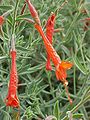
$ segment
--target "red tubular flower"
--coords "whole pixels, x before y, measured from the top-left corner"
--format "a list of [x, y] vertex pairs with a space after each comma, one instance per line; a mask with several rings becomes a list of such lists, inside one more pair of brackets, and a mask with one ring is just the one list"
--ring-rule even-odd
[[4, 22], [4, 17], [2, 16], [0, 16], [0, 26], [2, 26]]
[[[49, 18], [46, 25], [46, 36], [50, 43], [52, 44], [52, 40], [54, 31], [55, 17], [55, 16], [54, 12]], [[50, 63], [50, 57], [47, 51], [47, 56], [46, 69], [48, 70], [52, 70], [52, 67]]]
[[[16, 67], [16, 52], [14, 48], [16, 47], [13, 47], [13, 48], [10, 53], [11, 53], [11, 57], [12, 61], [11, 62], [11, 66], [10, 79], [8, 91], [8, 94], [5, 100], [6, 106], [19, 107], [19, 100], [17, 95], [17, 91], [18, 79]], [[12, 45], [14, 45], [13, 42]]]
[[71, 104], [72, 102], [72, 100], [70, 98], [67, 87], [68, 83], [67, 79], [66, 81], [67, 75], [66, 71], [71, 68], [73, 64], [69, 62], [61, 61], [59, 56], [53, 47], [50, 43], [46, 36], [45, 36], [41, 26], [37, 24], [35, 24], [35, 27], [38, 31], [42, 37], [43, 40], [45, 45], [46, 51], [47, 51], [55, 66], [56, 70], [56, 75], [57, 79], [61, 81], [64, 85], [65, 86], [69, 101], [70, 101]]
[[37, 12], [35, 8], [31, 3], [30, 0], [26, 0], [26, 2], [28, 5], [29, 10], [31, 14], [31, 15], [35, 21], [36, 23], [40, 24], [40, 20]]

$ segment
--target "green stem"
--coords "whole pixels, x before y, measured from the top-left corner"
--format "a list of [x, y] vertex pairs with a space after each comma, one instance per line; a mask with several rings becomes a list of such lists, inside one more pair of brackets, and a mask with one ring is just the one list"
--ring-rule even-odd
[[80, 15], [80, 13], [79, 11], [73, 20], [68, 30], [67, 31], [66, 35], [64, 39], [65, 42], [67, 38], [68, 37], [72, 30], [72, 29], [76, 23], [77, 20]]
[[50, 92], [51, 92], [53, 97], [55, 97], [53, 91], [53, 89], [51, 81], [50, 72], [47, 72], [48, 79], [50, 87]]
[[72, 32], [72, 30], [76, 24], [76, 22], [81, 13], [80, 14], [80, 10], [74, 18], [67, 31], [62, 43], [60, 42], [57, 46], [56, 49], [57, 51], [58, 49], [63, 42], [64, 43], [68, 42], [68, 37]]
[[87, 68], [85, 62], [83, 50], [83, 45], [82, 45], [84, 38], [86, 34], [86, 31], [85, 34], [84, 34], [80, 44], [80, 49], [83, 62], [85, 68]]
[[77, 4], [76, 0], [74, 0], [75, 7], [77, 10]]
[[76, 66], [74, 66], [74, 95], [76, 95]]
[[15, 29], [16, 21], [17, 9], [19, 4], [19, 0], [16, 0], [15, 10], [14, 10], [13, 23], [12, 34], [16, 33], [15, 32]]
[[90, 99], [90, 96], [89, 96], [84, 99], [85, 100], [78, 102], [80, 103], [76, 105], [71, 111], [73, 113], [77, 111], [79, 107], [80, 107]]
[[[71, 114], [72, 113], [76, 112], [79, 108], [80, 107], [84, 104], [90, 99], [90, 95], [88, 96], [83, 100], [82, 100], [71, 110]], [[66, 116], [61, 120], [68, 120], [68, 116]]]

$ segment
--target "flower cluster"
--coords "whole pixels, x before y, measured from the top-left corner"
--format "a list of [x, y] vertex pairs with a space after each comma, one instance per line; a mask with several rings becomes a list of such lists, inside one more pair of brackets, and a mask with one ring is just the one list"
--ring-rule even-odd
[[44, 42], [45, 47], [47, 52], [48, 57], [46, 66], [47, 70], [51, 70], [52, 69], [50, 65], [50, 58], [51, 58], [53, 63], [54, 63], [56, 70], [56, 75], [57, 79], [61, 81], [64, 85], [65, 86], [69, 101], [70, 101], [71, 104], [72, 102], [72, 100], [70, 98], [69, 93], [67, 88], [68, 82], [66, 79], [67, 77], [67, 73], [65, 72], [73, 66], [74, 65], [70, 62], [66, 61], [61, 61], [60, 57], [59, 56], [52, 45], [52, 39], [54, 31], [54, 30], [55, 14], [52, 14], [48, 20], [46, 26], [49, 26], [47, 27], [46, 28], [46, 35], [44, 34], [40, 21], [38, 14], [36, 10], [32, 4], [31, 4], [30, 0], [26, 0], [26, 2], [28, 5], [30, 12], [32, 16], [35, 21], [34, 27], [35, 27], [40, 34]]
[[[24, 6], [23, 7], [21, 11], [21, 15], [23, 14], [25, 9], [26, 5], [27, 4], [31, 15], [33, 19], [34, 20], [28, 19], [23, 19], [26, 20], [29, 22], [33, 23], [34, 26], [39, 33], [42, 38], [47, 53], [46, 70], [50, 70], [51, 72], [52, 68], [50, 61], [51, 59], [55, 67], [55, 72], [57, 80], [61, 81], [64, 85], [67, 93], [68, 98], [71, 104], [72, 102], [72, 101], [69, 94], [67, 86], [68, 85], [68, 81], [66, 80], [67, 76], [67, 70], [71, 68], [74, 65], [71, 62], [67, 61], [62, 61], [54, 48], [52, 44], [53, 35], [55, 30], [54, 28], [55, 24], [56, 17], [56, 13], [51, 13], [51, 15], [49, 17], [45, 26], [46, 28], [46, 35], [44, 32], [42, 28], [40, 19], [38, 13], [35, 8], [30, 1], [31, 0], [25, 0]], [[18, 79], [17, 71], [16, 66], [16, 54], [15, 43], [15, 39], [14, 35], [12, 35], [11, 44], [11, 48], [10, 52], [11, 58], [11, 65], [10, 76], [10, 80], [8, 90], [8, 94], [5, 100], [5, 102], [7, 106], [18, 107], [20, 106], [19, 100], [17, 95]], [[3, 25], [4, 21], [4, 17], [2, 16], [0, 16], [0, 28]]]

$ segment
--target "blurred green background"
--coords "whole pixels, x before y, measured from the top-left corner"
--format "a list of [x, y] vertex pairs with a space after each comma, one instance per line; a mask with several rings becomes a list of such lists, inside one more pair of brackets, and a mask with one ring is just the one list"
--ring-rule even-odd
[[[0, 0], [0, 15], [6, 13], [10, 13], [6, 16], [4, 24], [2, 27], [3, 32], [3, 36], [0, 35], [0, 120], [41, 120], [46, 119], [47, 116], [52, 115], [52, 118], [58, 120], [72, 120], [72, 118], [75, 120], [90, 120], [90, 26], [88, 26], [88, 30], [84, 30], [85, 23], [84, 19], [90, 17], [90, 0], [68, 0], [67, 4], [59, 11], [56, 17], [55, 29], [59, 28], [60, 30], [59, 32], [54, 34], [53, 39], [53, 45], [55, 49], [59, 55], [62, 60], [68, 60], [73, 62], [74, 64], [73, 68], [68, 71], [68, 77], [67, 79], [69, 83], [68, 87], [73, 103], [71, 106], [69, 102], [63, 84], [57, 81], [55, 74], [55, 68], [52, 62], [53, 69], [51, 72], [46, 71], [45, 65], [46, 63], [46, 53], [43, 42], [40, 36], [36, 30], [35, 30], [33, 25], [21, 19], [28, 18], [32, 19], [27, 6], [26, 7], [23, 15], [20, 15], [24, 2], [24, 0]], [[20, 116], [18, 119], [17, 114], [18, 110], [5, 106], [4, 100], [7, 94], [8, 89], [8, 85], [10, 73], [10, 68], [11, 60], [9, 52], [10, 50], [10, 42], [12, 34], [14, 27], [15, 24], [15, 29], [14, 33], [16, 38], [17, 62], [17, 66], [18, 76], [19, 81], [18, 94], [20, 102]], [[32, 4], [34, 5], [38, 12], [40, 17], [41, 23], [45, 33], [45, 24], [47, 20], [51, 13], [56, 11], [62, 5], [65, 0], [31, 0]]]

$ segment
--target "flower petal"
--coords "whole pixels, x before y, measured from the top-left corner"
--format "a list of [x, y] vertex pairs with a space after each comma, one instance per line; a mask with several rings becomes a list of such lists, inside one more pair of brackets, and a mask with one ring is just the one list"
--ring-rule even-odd
[[62, 61], [60, 65], [61, 66], [66, 70], [70, 69], [73, 65], [71, 62], [66, 61]]

